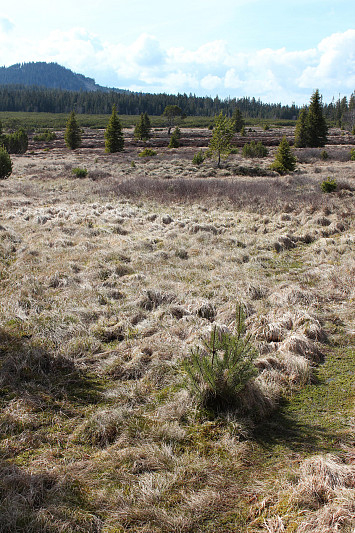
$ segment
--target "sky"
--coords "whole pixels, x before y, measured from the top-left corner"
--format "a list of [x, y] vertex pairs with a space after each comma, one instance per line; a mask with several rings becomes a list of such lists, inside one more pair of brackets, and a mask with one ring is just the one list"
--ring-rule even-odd
[[4, 3], [0, 2], [0, 67], [30, 61], [56, 62], [76, 72], [94, 78], [99, 85], [146, 92], [184, 93], [224, 98], [256, 97], [265, 102], [302, 105], [308, 103], [312, 92], [318, 88], [325, 102], [352, 94], [355, 90], [355, 0], [181, 0], [173, 2], [165, 0], [74, 0], [63, 0], [51, 3], [46, 0], [18, 0]]

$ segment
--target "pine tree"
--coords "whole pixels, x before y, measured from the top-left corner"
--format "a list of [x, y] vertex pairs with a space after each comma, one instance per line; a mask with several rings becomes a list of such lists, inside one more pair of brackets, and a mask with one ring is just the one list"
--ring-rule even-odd
[[325, 145], [327, 141], [327, 137], [328, 129], [325, 119], [323, 115], [321, 99], [318, 89], [312, 94], [308, 113], [307, 118], [307, 146], [312, 147], [321, 147]]
[[308, 114], [306, 108], [302, 108], [296, 123], [295, 134], [295, 146], [299, 148], [308, 146]]
[[145, 114], [141, 113], [139, 121], [135, 127], [134, 133], [134, 137], [141, 140], [145, 141], [149, 139], [151, 135], [150, 136], [151, 125], [149, 117], [147, 113], [147, 112], [143, 113]]
[[277, 151], [274, 163], [269, 167], [274, 170], [280, 174], [286, 174], [291, 171], [294, 171], [296, 167], [296, 159], [290, 148], [290, 147], [285, 135], [282, 139]]
[[243, 118], [242, 114], [238, 108], [236, 108], [233, 113], [232, 116], [231, 121], [232, 119], [232, 125], [234, 132], [239, 133], [245, 125], [245, 122]]
[[124, 144], [124, 139], [122, 131], [122, 127], [116, 110], [116, 106], [113, 104], [112, 110], [112, 114], [105, 132], [105, 151], [108, 153], [113, 153], [118, 152], [123, 150]]
[[207, 154], [210, 157], [216, 157], [218, 162], [218, 167], [220, 167], [221, 156], [228, 156], [230, 152], [231, 148], [230, 142], [231, 142], [234, 133], [232, 124], [230, 120], [221, 112], [219, 116], [215, 119], [215, 123], [211, 140], [209, 144], [209, 148]]
[[8, 178], [11, 175], [12, 171], [12, 162], [10, 157], [6, 149], [2, 146], [0, 146], [0, 180]]
[[64, 138], [66, 144], [69, 149], [74, 150], [80, 147], [81, 143], [81, 131], [78, 124], [76, 120], [74, 111], [72, 111], [69, 117], [66, 125], [66, 129]]
[[163, 115], [166, 119], [168, 128], [168, 135], [170, 135], [171, 128], [174, 126], [176, 118], [182, 115], [182, 111], [180, 107], [177, 105], [167, 105], [164, 110]]

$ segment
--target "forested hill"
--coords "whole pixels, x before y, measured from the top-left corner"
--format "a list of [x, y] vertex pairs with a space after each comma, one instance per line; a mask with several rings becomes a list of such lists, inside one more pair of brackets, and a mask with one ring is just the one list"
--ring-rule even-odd
[[0, 85], [11, 85], [36, 86], [74, 91], [105, 91], [110, 90], [96, 84], [94, 79], [86, 77], [81, 74], [77, 74], [66, 68], [56, 63], [36, 62], [17, 64], [8, 67], [0, 67]]

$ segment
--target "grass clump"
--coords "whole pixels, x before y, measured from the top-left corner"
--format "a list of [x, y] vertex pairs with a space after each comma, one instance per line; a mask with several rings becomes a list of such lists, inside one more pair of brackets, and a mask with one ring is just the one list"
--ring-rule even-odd
[[355, 161], [355, 148], [353, 148], [350, 152], [350, 159], [351, 161]]
[[76, 176], [75, 177], [79, 178], [83, 178], [87, 177], [88, 172], [87, 169], [78, 167], [72, 169], [72, 174]]
[[329, 155], [327, 151], [326, 150], [322, 150], [320, 154], [320, 156], [321, 160], [325, 160], [324, 161], [328, 159], [329, 157]]
[[146, 148], [141, 152], [139, 153], [139, 157], [149, 157], [156, 156], [157, 154], [157, 152], [152, 149], [148, 148]]
[[189, 358], [185, 359], [183, 366], [186, 376], [184, 386], [191, 391], [198, 405], [214, 412], [238, 406], [238, 401], [243, 390], [247, 384], [257, 373], [254, 363], [257, 354], [250, 341], [250, 335], [245, 335], [245, 315], [242, 307], [237, 306], [236, 335], [223, 331], [218, 331], [216, 327], [212, 331], [209, 339], [204, 342], [204, 349], [198, 348], [192, 350]]
[[336, 190], [337, 186], [337, 183], [335, 179], [333, 178], [328, 177], [320, 183], [321, 190], [325, 193], [330, 193]]
[[268, 151], [266, 147], [265, 147], [260, 140], [257, 144], [253, 139], [248, 145], [248, 143], [244, 145], [242, 151], [242, 155], [245, 157], [265, 157], [268, 155]]

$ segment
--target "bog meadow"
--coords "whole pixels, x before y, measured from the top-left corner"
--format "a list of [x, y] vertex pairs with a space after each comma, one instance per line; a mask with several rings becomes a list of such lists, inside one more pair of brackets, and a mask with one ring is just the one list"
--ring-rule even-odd
[[[11, 154], [12, 174], [0, 181], [0, 532], [171, 533], [221, 532], [318, 533], [355, 531], [354, 337], [354, 252], [355, 136], [341, 128], [330, 127], [324, 147], [294, 146], [295, 126], [272, 123], [247, 125], [219, 145], [212, 143], [218, 126], [208, 128], [208, 122], [180, 127], [174, 148], [165, 123], [149, 126], [149, 136], [138, 135], [128, 123], [123, 129], [119, 149], [105, 151], [105, 125], [82, 126], [79, 145], [70, 150], [64, 126], [30, 133], [26, 152]], [[292, 170], [273, 166], [283, 138], [294, 156]]]

